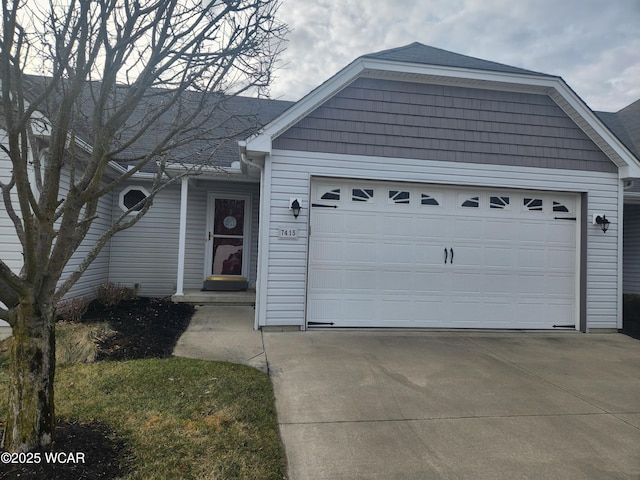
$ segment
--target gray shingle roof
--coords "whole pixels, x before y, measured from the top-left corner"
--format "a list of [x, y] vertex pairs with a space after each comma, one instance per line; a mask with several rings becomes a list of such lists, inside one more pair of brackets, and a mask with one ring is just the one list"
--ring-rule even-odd
[[495, 72], [521, 74], [543, 76], [548, 77], [553, 75], [536, 72], [499, 63], [480, 59], [456, 53], [414, 42], [408, 45], [365, 55], [361, 58], [372, 58], [384, 60], [413, 63], [425, 65], [434, 65], [448, 67], [471, 69]]
[[640, 160], [640, 99], [635, 102], [615, 113], [601, 112], [594, 112], [603, 122], [634, 155]]
[[[165, 113], [128, 148], [112, 158], [125, 167], [134, 163], [131, 158], [143, 156], [154, 149], [162, 138], [175, 127], [176, 122], [195, 112], [202, 101], [206, 106], [193, 122], [193, 128], [175, 137], [174, 141], [179, 143], [166, 154], [167, 161], [189, 164], [208, 164], [226, 167], [239, 160], [237, 141], [245, 139], [289, 108], [293, 102], [273, 100], [269, 99], [195, 92], [185, 92], [180, 101]], [[118, 133], [116, 144], [124, 144], [138, 131], [138, 127], [164, 103], [170, 100], [171, 92], [155, 88], [146, 92], [143, 100], [129, 118], [126, 125]], [[93, 93], [100, 88], [99, 82], [88, 82], [85, 87], [74, 122], [74, 133], [82, 140], [92, 146], [96, 142], [93, 121], [95, 105]], [[43, 91], [50, 78], [29, 75], [26, 79], [26, 87], [31, 98]], [[54, 92], [41, 107], [42, 113], [49, 118], [54, 118], [59, 98]], [[116, 93], [116, 97], [124, 94], [129, 86], [121, 86]], [[154, 170], [155, 166], [151, 164], [144, 171]]]

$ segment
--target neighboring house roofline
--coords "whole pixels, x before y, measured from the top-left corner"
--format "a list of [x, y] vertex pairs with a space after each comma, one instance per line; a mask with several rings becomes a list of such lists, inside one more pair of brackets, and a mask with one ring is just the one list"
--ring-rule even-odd
[[[403, 81], [437, 83], [464, 87], [518, 91], [525, 93], [549, 95], [608, 157], [619, 169], [620, 178], [640, 177], [640, 162], [627, 147], [565, 82], [561, 77], [523, 70], [513, 67], [513, 71], [494, 69], [490, 70], [447, 65], [435, 65], [413, 61], [402, 61], [391, 59], [380, 59], [374, 54], [359, 57], [268, 124], [261, 131], [246, 140], [246, 154], [251, 157], [258, 157], [270, 154], [273, 140], [315, 109], [360, 77], [372, 77]], [[416, 49], [416, 43], [393, 51], [397, 51], [403, 48]], [[479, 60], [478, 67], [486, 64]], [[451, 53], [453, 59], [459, 55]]]

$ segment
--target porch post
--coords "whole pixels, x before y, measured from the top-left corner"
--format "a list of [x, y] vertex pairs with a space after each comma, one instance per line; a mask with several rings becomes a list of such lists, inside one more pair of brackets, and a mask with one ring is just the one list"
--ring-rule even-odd
[[180, 208], [179, 231], [178, 260], [176, 290], [176, 295], [184, 295], [184, 274], [185, 262], [186, 240], [187, 207], [188, 189], [188, 184], [189, 180], [187, 176], [182, 177], [181, 190], [181, 201]]

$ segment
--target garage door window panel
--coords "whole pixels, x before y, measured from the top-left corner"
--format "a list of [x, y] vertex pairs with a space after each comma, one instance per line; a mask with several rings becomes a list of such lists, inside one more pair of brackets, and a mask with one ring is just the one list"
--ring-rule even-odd
[[505, 210], [510, 208], [510, 197], [504, 196], [491, 196], [489, 204], [490, 209], [500, 209]]
[[441, 200], [434, 195], [423, 193], [421, 195], [421, 205], [428, 206], [440, 206], [441, 204]]
[[526, 212], [542, 212], [544, 205], [543, 199], [526, 197], [523, 200], [523, 210]]
[[329, 188], [320, 189], [318, 190], [319, 196], [318, 200], [333, 201], [340, 201], [341, 197], [341, 189], [336, 187], [327, 187]]
[[388, 195], [390, 205], [391, 204], [410, 204], [410, 191], [394, 190], [389, 190]]
[[373, 203], [374, 199], [374, 189], [358, 188], [353, 188], [352, 191], [352, 201], [354, 202]]
[[553, 200], [553, 212], [562, 213], [571, 213], [569, 207], [563, 202]]
[[472, 197], [463, 197], [462, 201], [460, 202], [460, 206], [464, 208], [479, 208], [480, 204], [479, 196], [474, 196]]

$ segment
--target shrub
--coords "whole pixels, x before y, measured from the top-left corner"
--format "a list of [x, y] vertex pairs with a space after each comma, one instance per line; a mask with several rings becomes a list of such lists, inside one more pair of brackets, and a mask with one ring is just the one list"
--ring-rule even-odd
[[61, 301], [57, 306], [57, 313], [59, 318], [63, 321], [76, 323], [80, 321], [85, 313], [86, 313], [89, 306], [89, 301], [82, 297], [73, 298]]
[[96, 287], [95, 291], [97, 300], [106, 308], [113, 308], [118, 305], [121, 301], [126, 300], [135, 299], [137, 296], [137, 289], [133, 287], [128, 287], [124, 285], [109, 282]]

